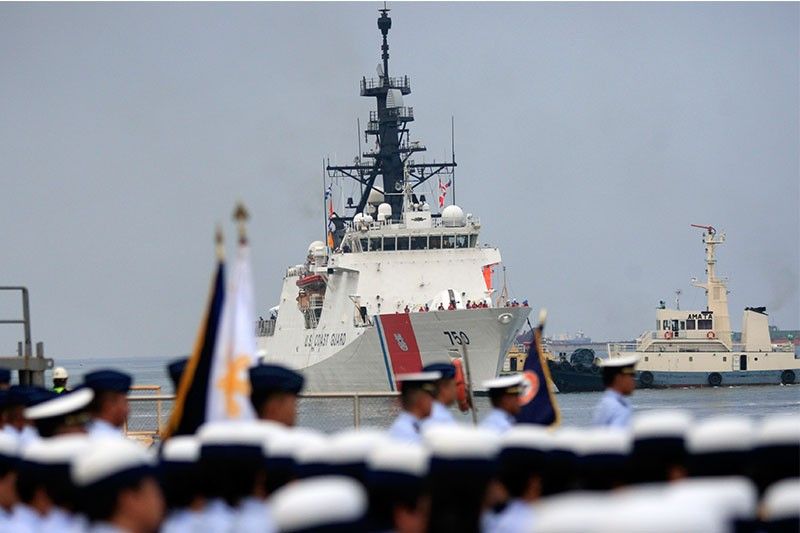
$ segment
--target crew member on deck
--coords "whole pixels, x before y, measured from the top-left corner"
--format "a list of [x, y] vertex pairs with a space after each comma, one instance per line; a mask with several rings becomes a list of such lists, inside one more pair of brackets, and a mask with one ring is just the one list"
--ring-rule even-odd
[[516, 422], [516, 416], [520, 411], [519, 395], [522, 391], [523, 376], [520, 374], [501, 377], [483, 382], [483, 387], [487, 389], [493, 409], [481, 423], [480, 426], [502, 434], [509, 430]]
[[296, 424], [297, 408], [297, 397], [304, 385], [304, 378], [301, 374], [283, 366], [270, 364], [261, 364], [249, 369], [249, 374], [251, 386], [251, 402], [258, 418], [262, 420], [269, 420], [291, 427]]
[[595, 409], [591, 425], [600, 426], [628, 427], [630, 423], [632, 414], [632, 407], [627, 397], [631, 395], [635, 389], [635, 366], [640, 359], [637, 355], [627, 357], [611, 358], [601, 362], [603, 383], [606, 389]]
[[401, 399], [402, 410], [388, 431], [390, 437], [394, 439], [416, 443], [421, 442], [420, 430], [422, 421], [431, 415], [432, 408], [436, 391], [436, 382], [442, 378], [441, 372], [434, 371], [403, 374], [399, 374], [395, 377], [401, 388]]
[[98, 370], [84, 375], [85, 385], [93, 390], [95, 394], [89, 409], [92, 419], [88, 427], [89, 434], [93, 437], [114, 436], [123, 437], [123, 428], [129, 413], [129, 406], [127, 396], [133, 381], [131, 375], [114, 370]]
[[435, 383], [436, 389], [436, 393], [430, 416], [424, 422], [425, 426], [437, 424], [454, 424], [457, 423], [449, 408], [456, 402], [457, 397], [456, 380], [456, 371], [454, 365], [448, 362], [434, 363], [424, 366], [422, 372], [440, 372], [442, 377]]

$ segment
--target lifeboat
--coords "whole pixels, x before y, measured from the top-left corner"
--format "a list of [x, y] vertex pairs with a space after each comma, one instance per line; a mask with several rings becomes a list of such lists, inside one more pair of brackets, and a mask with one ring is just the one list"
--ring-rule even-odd
[[305, 276], [304, 276], [297, 280], [296, 284], [299, 288], [309, 290], [321, 289], [325, 287], [326, 282], [325, 278], [319, 274], [310, 274]]

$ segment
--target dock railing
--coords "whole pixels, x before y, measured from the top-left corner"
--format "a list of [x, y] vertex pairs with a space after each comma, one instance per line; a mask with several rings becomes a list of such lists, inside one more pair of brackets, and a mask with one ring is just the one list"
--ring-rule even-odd
[[[400, 409], [397, 402], [386, 401], [400, 396], [397, 392], [368, 392], [311, 393], [300, 394], [298, 398], [298, 425], [315, 429], [325, 432], [333, 432], [351, 427], [356, 428], [363, 426], [387, 428]], [[126, 435], [149, 444], [158, 442], [160, 428], [164, 426], [169, 418], [175, 398], [174, 394], [161, 394], [161, 387], [154, 385], [133, 386], [128, 397], [130, 405], [130, 412], [124, 428]]]

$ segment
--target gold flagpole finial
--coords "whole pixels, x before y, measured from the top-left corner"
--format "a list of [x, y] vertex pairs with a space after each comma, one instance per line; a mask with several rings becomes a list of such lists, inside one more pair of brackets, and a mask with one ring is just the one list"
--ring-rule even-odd
[[238, 202], [234, 211], [233, 215], [234, 221], [238, 224], [239, 241], [241, 245], [247, 243], [246, 227], [246, 223], [249, 218], [249, 214], [247, 210], [242, 202]]
[[222, 226], [218, 223], [216, 227], [215, 234], [215, 249], [217, 258], [221, 261], [224, 259], [224, 242]]
[[542, 308], [539, 313], [538, 322], [539, 320], [539, 327], [543, 327], [545, 323], [547, 316], [547, 310], [544, 308]]

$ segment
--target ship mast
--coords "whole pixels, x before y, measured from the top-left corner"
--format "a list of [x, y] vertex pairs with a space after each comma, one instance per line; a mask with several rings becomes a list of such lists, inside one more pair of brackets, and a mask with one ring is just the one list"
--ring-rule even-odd
[[[358, 181], [362, 186], [361, 198], [355, 206], [350, 199], [344, 208], [351, 211], [345, 216], [339, 217], [340, 221], [334, 236], [337, 246], [344, 232], [343, 222], [352, 219], [356, 213], [369, 214], [368, 200], [371, 192], [375, 191], [383, 194], [383, 201], [391, 206], [392, 222], [401, 220], [406, 193], [404, 189], [406, 178], [410, 182], [412, 191], [432, 177], [440, 174], [451, 175], [456, 164], [454, 158], [449, 162], [417, 163], [410, 158], [414, 153], [427, 150], [421, 143], [409, 141], [408, 123], [414, 121], [414, 109], [404, 105], [403, 97], [411, 93], [409, 76], [390, 76], [388, 34], [392, 24], [388, 8], [382, 8], [377, 20], [378, 28], [382, 35], [381, 54], [382, 63], [378, 65], [378, 78], [361, 77], [360, 84], [360, 95], [376, 99], [376, 109], [370, 112], [369, 119], [364, 133], [368, 146], [370, 137], [374, 137], [374, 148], [365, 150], [353, 165], [331, 165], [329, 161], [326, 168], [329, 177], [347, 177]], [[361, 157], [372, 160], [372, 164], [362, 164]], [[381, 176], [382, 190], [376, 185], [377, 177]]]
[[703, 241], [705, 245], [706, 259], [706, 271], [707, 278], [705, 283], [695, 281], [691, 283], [696, 287], [703, 288], [707, 296], [707, 309], [713, 313], [716, 335], [726, 346], [730, 347], [732, 342], [729, 312], [727, 298], [728, 292], [725, 279], [717, 278], [716, 271], [715, 247], [726, 242], [724, 233], [718, 234], [713, 226], [707, 226], [691, 224], [692, 227], [704, 229]]

